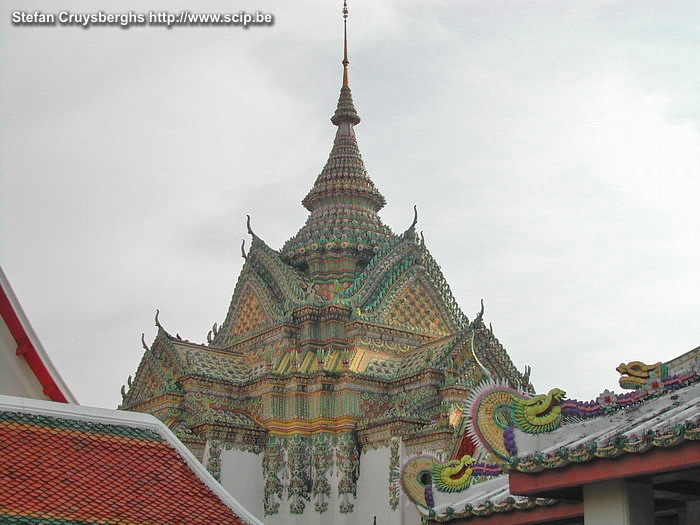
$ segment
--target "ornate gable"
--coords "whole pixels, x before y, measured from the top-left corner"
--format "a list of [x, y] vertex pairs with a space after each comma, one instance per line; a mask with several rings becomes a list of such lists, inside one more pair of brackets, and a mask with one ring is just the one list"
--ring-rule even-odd
[[237, 338], [241, 336], [255, 331], [263, 327], [270, 319], [253, 287], [251, 286], [245, 290], [237, 307], [233, 323], [231, 323], [229, 333], [232, 337]]
[[252, 264], [247, 260], [236, 286], [227, 316], [220, 329], [214, 328], [214, 337], [210, 342], [210, 346], [214, 348], [225, 348], [247, 336], [274, 324], [274, 322], [283, 318], [284, 311], [279, 301], [259, 275], [252, 268]]
[[128, 391], [122, 386], [122, 406], [128, 406], [140, 403], [165, 393], [180, 393], [180, 387], [177, 381], [181, 374], [182, 364], [170, 340], [170, 336], [160, 327], [159, 332], [150, 349], [142, 342], [146, 351], [132, 382], [130, 375], [128, 381]]
[[416, 274], [404, 282], [392, 297], [386, 308], [383, 320], [385, 324], [408, 330], [439, 336], [445, 336], [453, 331], [448, 320], [443, 316], [440, 306], [435, 299], [429, 288], [420, 274]]
[[359, 316], [369, 321], [435, 337], [441, 337], [454, 332], [467, 325], [468, 321], [457, 305], [439, 267], [426, 249], [422, 239], [419, 241], [412, 226], [405, 233], [389, 243], [385, 244], [351, 286], [342, 294], [356, 306]]
[[442, 368], [446, 358], [455, 347], [455, 336], [450, 336], [421, 346], [415, 349], [406, 356], [402, 362], [397, 372], [398, 377], [408, 376], [429, 367], [436, 368]]
[[355, 279], [352, 285], [343, 291], [342, 297], [349, 299], [362, 310], [369, 311], [374, 309], [384, 296], [386, 291], [394, 280], [408, 269], [415, 261], [415, 257], [411, 257], [410, 253], [415, 247], [414, 243], [402, 237], [397, 237], [385, 243], [359, 275]]
[[258, 275], [268, 288], [271, 294], [282, 304], [296, 303], [302, 301], [305, 297], [310, 284], [308, 278], [301, 272], [281, 260], [279, 253], [271, 248], [256, 235], [252, 231], [249, 225], [249, 231], [252, 236], [252, 243], [250, 251], [246, 257], [253, 271]]

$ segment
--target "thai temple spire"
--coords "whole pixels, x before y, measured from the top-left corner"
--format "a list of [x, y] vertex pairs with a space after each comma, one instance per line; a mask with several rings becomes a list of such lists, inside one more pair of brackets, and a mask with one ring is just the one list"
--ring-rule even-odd
[[[348, 78], [347, 13], [347, 2], [343, 6], [344, 30], [343, 77], [338, 103], [330, 122], [338, 127], [331, 152], [325, 165], [302, 204], [311, 212], [304, 226], [282, 249], [283, 258], [295, 266], [310, 270], [310, 274], [327, 273], [326, 277], [348, 279], [356, 270], [355, 263], [365, 264], [378, 250], [380, 245], [394, 237], [390, 229], [383, 224], [377, 213], [387, 202], [368, 175], [358, 146], [354, 128], [361, 120], [354, 106]], [[320, 252], [333, 252], [333, 259], [345, 258], [345, 263], [333, 269], [323, 268], [316, 263], [328, 259], [329, 253]]]
[[349, 87], [348, 76], [348, 68], [349, 62], [348, 58], [347, 35], [347, 23], [348, 13], [347, 2], [348, 1], [344, 0], [342, 10], [344, 22], [344, 57], [342, 62], [343, 66], [343, 87]]
[[337, 109], [331, 120], [338, 127], [343, 120], [347, 120], [356, 126], [361, 120], [354, 107], [349, 86], [348, 71], [349, 60], [348, 59], [347, 32], [347, 19], [348, 15], [347, 2], [344, 2], [343, 6], [344, 30], [344, 53], [342, 62], [343, 68], [343, 75], [341, 91]]
[[[447, 454], [455, 448], [453, 427], [475, 388], [486, 376], [501, 385], [530, 389], [529, 379], [515, 368], [502, 345], [483, 323], [483, 308], [471, 324], [461, 311], [440, 268], [417, 231], [418, 207], [407, 230], [396, 236], [377, 215], [386, 202], [366, 172], [353, 129], [361, 120], [354, 106], [348, 76], [347, 4], [343, 3], [343, 69], [339, 100], [331, 121], [337, 128], [329, 157], [302, 203], [309, 212], [304, 225], [279, 251], [267, 245], [252, 228], [250, 216], [245, 219], [251, 245], [241, 244], [241, 256], [245, 259], [222, 324], [215, 323], [202, 345], [166, 333], [157, 317], [158, 334], [149, 348], [142, 340], [145, 352], [130, 388], [122, 392], [122, 409], [148, 412], [163, 420], [232, 494], [257, 511], [267, 525], [314, 523], [318, 525], [348, 525], [372, 522], [373, 516], [383, 512], [386, 524], [403, 524], [404, 497], [399, 484], [401, 455], [408, 451]], [[459, 450], [473, 444], [459, 440]], [[417, 494], [424, 494], [424, 484], [418, 484]]]

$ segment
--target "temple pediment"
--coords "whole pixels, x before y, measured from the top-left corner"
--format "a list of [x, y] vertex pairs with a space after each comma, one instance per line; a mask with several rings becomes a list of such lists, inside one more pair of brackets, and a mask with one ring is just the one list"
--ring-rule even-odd
[[273, 326], [277, 322], [282, 320], [284, 313], [283, 305], [269, 285], [253, 270], [252, 265], [246, 262], [233, 294], [228, 313], [220, 328], [215, 328], [215, 334], [210, 343], [212, 347], [225, 348], [238, 341], [244, 339]]
[[123, 405], [136, 405], [153, 399], [164, 394], [182, 394], [182, 389], [179, 380], [186, 367], [171, 340], [171, 336], [160, 327], [159, 332], [150, 348], [142, 341], [146, 351], [137, 369], [133, 383], [130, 375], [127, 383], [128, 389], [122, 388]]
[[441, 337], [455, 332], [464, 326], [467, 319], [456, 304], [444, 277], [422, 242], [419, 243], [412, 232], [408, 232], [395, 241], [387, 244], [356, 279], [352, 286], [343, 292], [342, 296], [346, 298], [355, 306], [358, 317], [365, 320], [435, 337]]

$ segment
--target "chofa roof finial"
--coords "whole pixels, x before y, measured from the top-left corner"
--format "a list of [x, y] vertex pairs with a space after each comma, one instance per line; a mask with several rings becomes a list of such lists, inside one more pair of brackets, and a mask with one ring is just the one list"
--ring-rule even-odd
[[492, 376], [491, 372], [484, 366], [478, 358], [476, 354], [474, 343], [474, 331], [472, 330], [470, 334], [470, 347], [472, 355], [477, 365], [481, 370], [486, 378], [490, 379]]
[[246, 223], [247, 230], [249, 234], [255, 236], [255, 235], [251, 227], [251, 219], [250, 215], [246, 215], [247, 218]]
[[414, 210], [414, 216], [413, 221], [410, 227], [409, 226], [409, 230], [414, 229], [417, 224], [418, 220], [418, 216], [417, 205], [415, 205], [413, 206]]
[[155, 326], [162, 328], [162, 326], [159, 321], [159, 309], [156, 309], [155, 320]]
[[483, 318], [485, 308], [484, 307], [484, 301], [485, 300], [481, 299], [481, 307], [479, 312], [476, 317], [474, 321], [475, 323], [482, 320]]

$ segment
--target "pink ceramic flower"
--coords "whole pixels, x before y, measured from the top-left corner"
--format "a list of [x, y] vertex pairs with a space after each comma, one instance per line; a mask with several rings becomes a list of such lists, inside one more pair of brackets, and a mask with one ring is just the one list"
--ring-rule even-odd
[[616, 403], [617, 399], [617, 395], [613, 392], [606, 389], [595, 399], [602, 408], [607, 408], [614, 407]]

